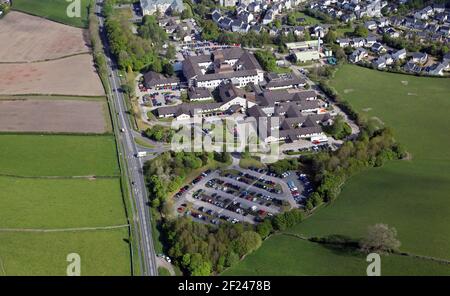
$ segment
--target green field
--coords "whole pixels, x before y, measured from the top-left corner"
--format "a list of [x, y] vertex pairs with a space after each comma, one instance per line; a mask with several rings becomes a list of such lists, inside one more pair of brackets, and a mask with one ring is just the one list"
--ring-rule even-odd
[[13, 0], [13, 9], [49, 19], [54, 21], [73, 26], [83, 28], [87, 28], [88, 24], [88, 8], [90, 0], [81, 0], [81, 17], [77, 17], [71, 18], [67, 15], [67, 8], [70, 3], [65, 0], [38, 0], [40, 1], [32, 0]]
[[[394, 129], [397, 139], [407, 148], [413, 159], [391, 162], [380, 168], [371, 168], [349, 180], [338, 199], [332, 204], [321, 209], [311, 217], [290, 231], [308, 236], [345, 235], [355, 239], [363, 236], [368, 226], [377, 223], [385, 223], [397, 229], [402, 251], [449, 260], [450, 256], [450, 162], [450, 119], [447, 114], [450, 109], [450, 83], [449, 79], [429, 78], [387, 73], [345, 64], [336, 74], [331, 85], [361, 113], [369, 117], [374, 117]], [[283, 254], [294, 254], [305, 252], [305, 246], [299, 245], [295, 238], [283, 238], [276, 236], [264, 243], [263, 247], [253, 255], [247, 258], [230, 272], [234, 274], [251, 273], [252, 260], [258, 261], [260, 268], [257, 272], [267, 274], [276, 274], [281, 265], [290, 274], [333, 274], [335, 266], [341, 261], [337, 253], [319, 254], [310, 259], [316, 268], [306, 270], [287, 259], [282, 260]], [[432, 262], [421, 259], [404, 258], [406, 259], [386, 268], [386, 273], [411, 274], [450, 274], [431, 263], [430, 268], [417, 269], [415, 273], [407, 267], [410, 259], [426, 265]], [[353, 261], [349, 259], [348, 263], [348, 274], [354, 274]], [[327, 260], [328, 267], [321, 266]], [[282, 252], [285, 244], [286, 251]]]
[[121, 197], [120, 182], [118, 178], [98, 179], [94, 180], [84, 179], [41, 179], [0, 177], [0, 186], [1, 190], [0, 199], [1, 204], [0, 211], [0, 228], [62, 228], [95, 227], [126, 224], [125, 213]]
[[[276, 235], [265, 242], [259, 250], [249, 256], [242, 262], [236, 266], [225, 271], [222, 275], [249, 275], [253, 276], [274, 275], [278, 276], [297, 275], [357, 275], [362, 276], [366, 275], [366, 269], [368, 265], [364, 257], [359, 253], [348, 252], [337, 249], [328, 248], [321, 245], [284, 235]], [[450, 275], [450, 265], [439, 264], [434, 262], [394, 255], [390, 255], [381, 257], [381, 275], [392, 275], [407, 274], [411, 275], [430, 274], [443, 274]]]
[[32, 176], [89, 176], [93, 175], [100, 176], [117, 176], [119, 172], [116, 150], [115, 141], [113, 136], [93, 136], [61, 135], [36, 135], [0, 134], [0, 174], [7, 175]]
[[128, 238], [128, 231], [125, 229], [88, 231], [80, 232], [40, 233], [20, 232], [0, 232], [0, 275], [66, 275], [66, 270], [69, 263], [66, 260], [68, 254], [73, 253], [79, 254], [81, 259], [81, 275], [130, 275], [130, 259], [129, 246], [126, 241]]

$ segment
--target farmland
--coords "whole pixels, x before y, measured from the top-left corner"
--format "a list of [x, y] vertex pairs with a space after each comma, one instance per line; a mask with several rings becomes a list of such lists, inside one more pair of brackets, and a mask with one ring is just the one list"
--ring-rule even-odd
[[31, 132], [90, 133], [104, 133], [111, 130], [108, 127], [109, 116], [106, 101], [66, 100], [26, 100], [21, 99], [19, 100], [0, 100], [0, 131], [27, 132]]
[[54, 21], [73, 26], [82, 28], [86, 28], [88, 24], [88, 8], [90, 0], [81, 0], [81, 18], [75, 17], [72, 18], [67, 15], [66, 11], [69, 4], [66, 0], [41, 0], [37, 1], [33, 0], [14, 0], [13, 5], [13, 9], [24, 12], [41, 17]]
[[104, 90], [93, 63], [92, 55], [84, 54], [61, 59], [50, 61], [25, 64], [3, 64], [0, 68], [0, 95], [33, 94], [51, 94], [68, 95], [91, 96], [100, 96], [104, 95]]
[[84, 30], [60, 24], [41, 18], [18, 12], [12, 11], [3, 18], [0, 28], [0, 40], [8, 40], [8, 42], [4, 42], [0, 48], [1, 63], [22, 62], [28, 62], [41, 61], [59, 58], [77, 54], [90, 52], [88, 46], [89, 42], [86, 30]]
[[126, 228], [111, 230], [104, 230], [69, 232], [40, 233], [30, 232], [0, 232], [0, 258], [3, 266], [0, 270], [0, 275], [57, 275], [61, 276], [66, 275], [66, 269], [69, 263], [66, 260], [67, 255], [71, 253], [76, 253], [80, 255], [81, 259], [81, 275], [130, 275], [130, 261], [129, 244], [124, 240], [128, 239], [128, 233]]
[[118, 178], [110, 178], [90, 180], [85, 178], [79, 179], [45, 179], [0, 177], [0, 186], [2, 190], [2, 195], [0, 213], [0, 228], [62, 228], [95, 227], [126, 224], [125, 215], [121, 195], [120, 183]]
[[1, 134], [0, 139], [0, 174], [7, 175], [30, 176], [115, 176], [119, 174], [115, 143], [113, 136], [92, 136], [60, 135], [29, 135]]
[[[81, 275], [130, 275], [131, 271], [128, 218], [123, 198], [115, 138], [112, 133], [111, 120], [103, 86], [96, 71], [90, 50], [87, 31], [76, 27], [86, 27], [88, 0], [82, 0], [82, 18], [69, 18], [66, 14], [67, 0], [18, 0], [13, 2], [13, 9], [20, 10], [37, 16], [13, 11], [0, 21], [0, 39], [9, 41], [0, 43], [0, 112], [0, 256], [0, 275], [65, 275], [69, 263], [66, 259], [69, 253], [78, 253], [81, 257]], [[56, 22], [68, 24], [74, 27], [64, 25]]]
[[[236, 266], [224, 272], [223, 275], [248, 275], [252, 276], [273, 275], [281, 276], [296, 275], [353, 275], [362, 276], [366, 275], [366, 269], [368, 264], [365, 257], [359, 253], [351, 252], [325, 247], [321, 245], [284, 235], [277, 235], [265, 242], [261, 248], [254, 253], [250, 255], [242, 262]], [[434, 262], [395, 255], [383, 256], [381, 260], [381, 275], [395, 275], [406, 274], [410, 275], [433, 274], [443, 274], [450, 275], [450, 266]]]
[[[450, 231], [450, 201], [447, 196], [450, 191], [450, 123], [448, 118], [450, 85], [448, 79], [427, 78], [379, 72], [346, 64], [336, 74], [331, 85], [362, 114], [368, 117], [373, 117], [394, 129], [396, 137], [411, 154], [411, 159], [391, 162], [380, 168], [370, 169], [350, 179], [336, 201], [320, 210], [295, 228], [288, 231], [310, 237], [338, 234], [357, 239], [364, 235], [368, 225], [379, 223], [385, 223], [396, 228], [401, 245], [400, 250], [406, 252], [449, 260], [450, 239], [448, 235]], [[289, 259], [281, 260], [279, 256], [287, 253], [276, 248], [285, 245], [292, 255], [304, 252], [305, 246], [300, 246], [295, 238], [282, 238], [276, 236], [269, 239], [258, 252], [247, 258], [229, 273], [239, 274], [245, 270], [250, 273], [251, 260], [260, 260], [259, 274], [275, 274], [278, 266], [289, 266]], [[317, 269], [307, 271], [308, 274], [331, 274], [340, 259], [336, 256], [322, 257], [319, 252], [316, 256], [309, 258]], [[450, 274], [449, 270], [442, 270], [441, 265], [411, 272], [405, 259], [399, 266], [389, 267], [387, 271], [399, 274]], [[298, 264], [291, 263], [290, 274], [305, 274], [299, 260]], [[329, 267], [319, 266], [327, 262]], [[355, 273], [349, 269], [348, 274]], [[425, 264], [421, 258], [421, 264]]]

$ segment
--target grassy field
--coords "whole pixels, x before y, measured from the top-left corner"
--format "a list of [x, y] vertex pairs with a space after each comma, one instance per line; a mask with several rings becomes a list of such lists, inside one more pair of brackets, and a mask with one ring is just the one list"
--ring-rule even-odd
[[158, 275], [161, 276], [170, 276], [170, 273], [166, 268], [162, 267], [158, 267]]
[[375, 117], [394, 129], [397, 138], [412, 155], [412, 160], [392, 162], [380, 169], [371, 169], [349, 181], [336, 203], [328, 207], [298, 227], [295, 231], [310, 235], [335, 234], [344, 234], [356, 237], [362, 235], [368, 225], [380, 222], [396, 227], [402, 244], [401, 250], [420, 254], [450, 259], [450, 215], [450, 202], [449, 198], [450, 186], [450, 121], [448, 114], [450, 107], [450, 83], [448, 79], [427, 78], [379, 72], [354, 66], [347, 65], [337, 72], [332, 84], [359, 112], [371, 117]]
[[49, 19], [54, 21], [73, 26], [83, 28], [87, 28], [88, 24], [88, 8], [90, 0], [81, 0], [81, 17], [76, 17], [70, 18], [67, 14], [67, 8], [70, 3], [65, 0], [38, 0], [40, 1], [32, 0], [13, 0], [13, 9]]
[[[345, 185], [339, 198], [332, 204], [323, 208], [311, 217], [290, 231], [308, 236], [323, 236], [337, 234], [358, 238], [364, 235], [368, 226], [377, 223], [385, 223], [397, 229], [402, 251], [450, 260], [450, 215], [450, 137], [450, 120], [447, 113], [450, 108], [450, 84], [448, 79], [427, 78], [380, 72], [355, 66], [345, 65], [336, 74], [331, 85], [361, 113], [375, 118], [394, 129], [398, 141], [405, 145], [412, 156], [412, 160], [394, 161], [381, 168], [372, 168], [354, 177]], [[247, 258], [230, 272], [234, 274], [251, 273], [251, 268], [257, 260], [259, 268], [252, 273], [276, 274], [281, 265], [287, 274], [333, 274], [337, 265], [344, 264], [350, 275], [355, 273], [353, 259], [343, 263], [337, 253], [319, 253], [309, 258], [312, 268], [307, 270], [300, 266], [300, 261], [283, 259], [284, 254], [298, 254], [304, 252], [307, 247], [299, 244], [296, 238], [276, 236], [269, 239], [258, 252]], [[422, 259], [403, 258], [395, 264], [385, 269], [386, 274], [450, 274], [449, 271]], [[421, 268], [410, 269], [408, 260], [412, 260]]]
[[86, 176], [90, 175], [105, 176], [110, 176], [119, 174], [115, 143], [113, 136], [38, 135], [14, 135], [2, 134], [0, 137], [0, 174], [10, 175], [31, 176]]
[[66, 260], [68, 254], [73, 253], [79, 254], [81, 258], [81, 275], [130, 275], [130, 256], [128, 243], [126, 241], [128, 238], [128, 233], [126, 227], [125, 229], [88, 231], [82, 232], [38, 233], [22, 232], [0, 232], [0, 275], [66, 275], [66, 270], [69, 263]]
[[0, 177], [0, 188], [2, 188], [0, 214], [0, 228], [62, 228], [95, 227], [126, 224], [125, 214], [121, 197], [120, 182], [118, 178], [98, 179], [94, 180], [84, 179], [41, 179]]
[[[267, 240], [259, 250], [247, 257], [244, 261], [232, 268], [225, 271], [222, 275], [249, 275], [253, 276], [274, 275], [278, 276], [289, 275], [357, 275], [362, 276], [366, 275], [366, 269], [368, 265], [364, 256], [359, 253], [344, 251], [337, 249], [327, 248], [321, 245], [284, 235], [278, 235]], [[394, 275], [407, 274], [411, 275], [430, 274], [443, 274], [450, 275], [450, 266], [429, 261], [394, 255], [383, 256], [381, 260], [381, 275]]]

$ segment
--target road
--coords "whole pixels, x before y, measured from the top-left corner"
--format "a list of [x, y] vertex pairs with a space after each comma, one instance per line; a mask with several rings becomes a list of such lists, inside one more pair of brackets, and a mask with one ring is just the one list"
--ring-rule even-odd
[[117, 129], [123, 129], [123, 132], [119, 133], [117, 138], [122, 148], [123, 158], [127, 164], [127, 172], [130, 183], [132, 184], [130, 192], [134, 200], [133, 213], [135, 230], [139, 232], [139, 237], [134, 237], [138, 242], [138, 258], [141, 262], [141, 274], [148, 276], [158, 276], [156, 258], [152, 235], [151, 218], [148, 203], [148, 194], [144, 179], [142, 167], [143, 167], [142, 159], [133, 156], [139, 151], [134, 140], [134, 131], [127, 117], [125, 99], [120, 90], [120, 79], [116, 64], [112, 57], [105, 33], [104, 26], [104, 19], [101, 13], [102, 10], [103, 0], [96, 0], [95, 12], [99, 21], [100, 33], [103, 43], [108, 66], [109, 78], [109, 82], [111, 87], [113, 103], [111, 107], [113, 115], [117, 113], [118, 121]]

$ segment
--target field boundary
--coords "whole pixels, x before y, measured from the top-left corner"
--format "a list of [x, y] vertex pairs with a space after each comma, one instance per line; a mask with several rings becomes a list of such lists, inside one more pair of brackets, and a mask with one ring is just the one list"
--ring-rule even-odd
[[131, 225], [127, 224], [122, 224], [124, 225], [101, 226], [95, 227], [87, 227], [71, 228], [49, 229], [44, 229], [22, 228], [0, 228], [0, 232], [40, 232], [44, 233], [57, 232], [73, 232], [86, 231], [107, 230], [111, 230], [123, 228], [127, 228]]
[[72, 54], [66, 56], [53, 59], [47, 59], [38, 61], [26, 62], [0, 62], [0, 64], [8, 64], [12, 65], [19, 64], [32, 64], [47, 63], [49, 62], [61, 60], [77, 56], [86, 55], [88, 55], [92, 57], [92, 50], [88, 50], [90, 51], [80, 53]]
[[[66, 99], [71, 99], [76, 100], [77, 98], [80, 99], [105, 99], [106, 101], [106, 95], [102, 96], [76, 95], [68, 95], [48, 94], [0, 94], [0, 100], [4, 97], [28, 97], [23, 99], [30, 99], [34, 97], [60, 97], [58, 98], [53, 98], [56, 99], [56, 100], [60, 98], [61, 100]], [[19, 100], [21, 99], [16, 99]]]
[[114, 136], [114, 134], [110, 131], [111, 132], [97, 133], [81, 133], [77, 132], [73, 133], [63, 132], [44, 132], [40, 131], [38, 132], [26, 131], [22, 132], [14, 131], [9, 132], [7, 131], [0, 131], [0, 136], [3, 135], [27, 135], [56, 136], [93, 136], [91, 137], [99, 136], [103, 136], [107, 137]]
[[115, 179], [120, 178], [120, 175], [112, 175], [110, 176], [106, 175], [102, 175], [96, 176], [98, 175], [84, 176], [34, 176], [20, 175], [16, 175], [0, 173], [0, 177], [10, 178], [29, 179], [42, 179], [55, 180], [59, 179], [63, 180], [72, 179], [93, 179], [91, 180], [100, 179]]
[[88, 29], [88, 21], [85, 22], [87, 23], [83, 26], [70, 25], [57, 20], [51, 19], [47, 17], [40, 15], [34, 14], [30, 12], [15, 8], [13, 4], [10, 11], [14, 11], [30, 15], [41, 18], [63, 25], [71, 27], [73, 27], [81, 29]]
[[[93, 51], [89, 50], [85, 52], [76, 53], [59, 57], [51, 59], [47, 59], [31, 61], [26, 61], [8, 62], [1, 62], [0, 60], [0, 65], [3, 64], [27, 64], [40, 63], [54, 61], [72, 57], [80, 55], [89, 54], [93, 53], [91, 52]], [[89, 46], [88, 48], [90, 48]]]

